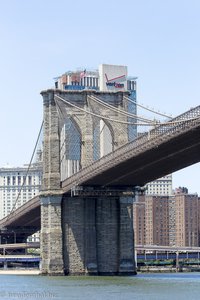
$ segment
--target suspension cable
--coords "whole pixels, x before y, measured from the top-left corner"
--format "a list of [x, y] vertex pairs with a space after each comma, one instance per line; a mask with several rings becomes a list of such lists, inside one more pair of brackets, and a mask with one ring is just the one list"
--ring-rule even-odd
[[152, 126], [160, 124], [160, 122], [145, 123], [129, 122], [124, 121], [120, 120], [113, 119], [102, 115], [96, 114], [92, 112], [81, 108], [61, 97], [57, 95], [54, 96], [56, 97], [62, 101], [66, 104], [67, 104], [79, 110], [94, 116], [99, 118], [102, 119], [103, 119], [118, 123], [131, 125], [146, 126]]
[[10, 213], [8, 216], [9, 217], [14, 211], [16, 207], [17, 203], [19, 199], [19, 197], [24, 186], [26, 181], [27, 176], [30, 170], [32, 163], [35, 153], [36, 149], [38, 145], [39, 140], [42, 130], [44, 122], [43, 120], [39, 131], [39, 132], [34, 148], [29, 164], [23, 180], [23, 182], [21, 186], [14, 204]]
[[162, 123], [157, 121], [150, 123], [137, 123], [122, 121], [110, 118], [102, 115], [96, 114], [92, 112], [81, 108], [61, 97], [57, 95], [55, 95], [58, 99], [62, 100], [64, 103], [76, 108], [77, 109], [84, 112], [99, 118], [102, 119], [108, 120], [113, 122], [125, 124], [131, 125], [146, 126], [161, 126], [165, 125], [170, 126], [174, 126], [174, 125], [182, 123], [187, 121], [196, 120], [200, 118], [199, 116], [194, 118], [190, 118], [182, 120], [177, 120], [164, 122]]
[[156, 114], [160, 115], [161, 116], [168, 117], [166, 118], [172, 119], [172, 117], [162, 113], [158, 112], [155, 111], [144, 106], [140, 104], [135, 101], [134, 102], [131, 98], [124, 96], [124, 98], [132, 103], [133, 103], [142, 108], [144, 108], [144, 109]]
[[109, 104], [104, 102], [98, 98], [94, 96], [87, 96], [90, 98], [94, 101], [100, 104], [105, 107], [110, 108], [110, 109], [119, 113], [128, 117], [144, 121], [144, 122], [151, 123], [155, 121], [148, 119], [147, 119], [136, 115], [122, 110], [115, 107]]

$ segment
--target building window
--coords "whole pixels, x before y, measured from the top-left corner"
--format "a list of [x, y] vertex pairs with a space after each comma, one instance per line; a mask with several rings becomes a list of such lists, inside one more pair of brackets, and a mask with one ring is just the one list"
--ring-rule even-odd
[[21, 185], [21, 176], [18, 176], [18, 185]]
[[32, 177], [30, 176], [28, 176], [28, 185], [31, 185], [32, 181]]

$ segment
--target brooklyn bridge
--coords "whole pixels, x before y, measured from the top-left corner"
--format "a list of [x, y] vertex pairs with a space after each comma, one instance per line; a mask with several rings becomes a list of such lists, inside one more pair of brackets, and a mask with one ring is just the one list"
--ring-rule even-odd
[[[200, 105], [174, 118], [169, 118], [161, 123], [155, 120], [151, 121], [133, 114], [129, 108], [132, 101], [128, 92], [101, 92], [92, 90], [72, 91], [64, 91], [56, 89], [50, 89], [41, 92], [43, 99], [44, 122], [43, 127], [43, 180], [40, 194], [12, 212], [5, 218], [0, 221], [0, 228], [4, 234], [19, 230], [19, 242], [31, 234], [40, 230], [41, 257], [42, 257], [41, 273], [54, 275], [95, 274], [103, 275], [112, 274], [122, 275], [136, 273], [134, 257], [134, 234], [132, 210], [132, 204], [136, 194], [141, 192], [145, 184], [158, 178], [191, 165], [200, 161]], [[138, 125], [146, 127], [145, 131], [136, 137], [133, 133]]]

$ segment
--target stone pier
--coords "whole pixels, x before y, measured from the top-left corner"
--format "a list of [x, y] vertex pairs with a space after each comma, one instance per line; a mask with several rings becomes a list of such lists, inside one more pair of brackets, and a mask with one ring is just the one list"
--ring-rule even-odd
[[127, 197], [122, 196], [121, 198], [120, 196], [120, 210], [119, 214], [120, 216], [119, 227], [120, 225], [119, 232], [120, 239], [119, 243], [120, 253], [119, 274], [121, 275], [126, 274], [133, 274], [135, 271], [135, 261], [133, 257], [134, 253], [134, 242], [133, 221], [133, 199], [134, 198], [125, 196]]
[[58, 195], [51, 196], [41, 196], [41, 222], [42, 222], [40, 238], [42, 259], [41, 266], [41, 274], [58, 275], [64, 275], [63, 255], [62, 238], [62, 233], [61, 204], [62, 196]]
[[40, 233], [42, 263], [41, 264], [41, 274], [58, 275], [64, 275], [62, 239], [63, 236], [62, 231], [62, 218], [61, 216], [62, 192], [60, 188], [60, 152], [58, 122], [57, 110], [54, 97], [54, 91], [49, 91], [48, 93], [44, 93], [43, 97], [44, 115], [43, 162], [43, 175], [42, 190], [40, 195], [41, 209], [41, 235]]
[[136, 274], [135, 270], [134, 253], [133, 221], [132, 216], [132, 202], [130, 197], [114, 198], [116, 197], [83, 198], [85, 197], [67, 197], [63, 199], [62, 209], [63, 247], [63, 254], [64, 272], [68, 275], [82, 275], [86, 274], [97, 275], [127, 275]]
[[[55, 90], [49, 90], [41, 93], [43, 97], [44, 113], [43, 166], [43, 175], [42, 190], [40, 195], [41, 207], [41, 274], [56, 275], [126, 275], [135, 274], [133, 224], [132, 206], [133, 198], [124, 196], [123, 192], [111, 194], [106, 194], [103, 188], [99, 187], [99, 193], [91, 194], [90, 193], [74, 195], [62, 193], [61, 185], [60, 164], [60, 147], [59, 124], [58, 115], [54, 96]], [[93, 133], [92, 120], [86, 116], [82, 116], [82, 122], [80, 128], [83, 128], [82, 137], [81, 166], [83, 167], [93, 160]], [[75, 95], [83, 105], [86, 105], [86, 93], [77, 92]], [[123, 94], [118, 95], [116, 100], [114, 94], [108, 94], [109, 98], [121, 103]], [[115, 140], [121, 136], [119, 132], [115, 132]]]
[[128, 197], [104, 197], [95, 198], [73, 197], [54, 196], [49, 196], [41, 197], [41, 218], [42, 222], [41, 241], [41, 250], [42, 256], [41, 273], [51, 275], [131, 275], [136, 274], [135, 268], [134, 253], [133, 221], [132, 216], [132, 198]]

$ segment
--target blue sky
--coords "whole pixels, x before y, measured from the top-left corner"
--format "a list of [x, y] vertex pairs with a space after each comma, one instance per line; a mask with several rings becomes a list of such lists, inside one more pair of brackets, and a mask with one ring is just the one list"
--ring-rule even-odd
[[[9, 0], [1, 1], [0, 20], [0, 71], [1, 93], [0, 102], [1, 106], [0, 115], [1, 140], [0, 155], [0, 167], [9, 164], [15, 166], [30, 162], [32, 153], [42, 120], [42, 99], [40, 95], [40, 91], [54, 86], [53, 78], [70, 69], [81, 68], [97, 68], [100, 63], [127, 65], [129, 74], [138, 77], [138, 102], [175, 116], [189, 109], [200, 104], [200, 29], [200, 0], [170, 0], [166, 1], [154, 0], [95, 1], [89, 0], [80, 1], [54, 0]], [[200, 172], [200, 165], [196, 165], [174, 174], [174, 187], [180, 186], [187, 186], [190, 192], [200, 192], [199, 176]]]

